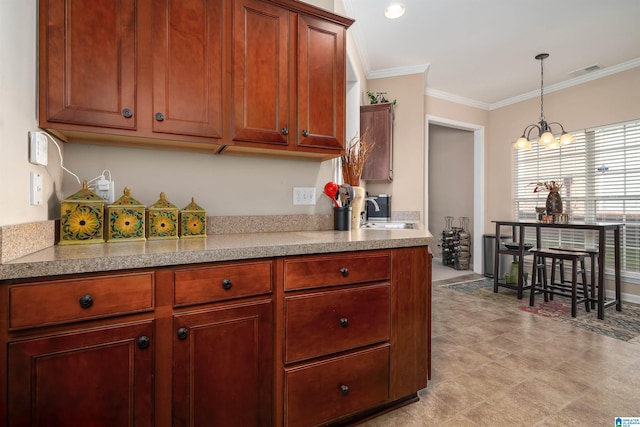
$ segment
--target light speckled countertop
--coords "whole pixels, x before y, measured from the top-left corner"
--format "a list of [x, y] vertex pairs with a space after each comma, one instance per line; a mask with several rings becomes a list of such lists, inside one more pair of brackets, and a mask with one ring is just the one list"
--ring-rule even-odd
[[167, 266], [208, 262], [309, 254], [395, 248], [430, 245], [434, 240], [432, 234], [425, 229], [411, 230], [376, 230], [361, 229], [349, 231], [290, 231], [286, 232], [219, 234], [200, 239], [161, 240], [141, 242], [127, 242], [58, 246], [52, 246], [0, 265], [0, 280], [16, 279], [93, 272], [100, 272], [124, 269]]

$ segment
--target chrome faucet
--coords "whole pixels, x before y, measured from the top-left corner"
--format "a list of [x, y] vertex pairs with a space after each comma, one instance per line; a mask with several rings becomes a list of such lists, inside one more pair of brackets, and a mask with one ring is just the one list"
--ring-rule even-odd
[[374, 206], [374, 208], [376, 212], [380, 211], [380, 208], [376, 200], [376, 197], [365, 197], [365, 202], [368, 201], [372, 202]]

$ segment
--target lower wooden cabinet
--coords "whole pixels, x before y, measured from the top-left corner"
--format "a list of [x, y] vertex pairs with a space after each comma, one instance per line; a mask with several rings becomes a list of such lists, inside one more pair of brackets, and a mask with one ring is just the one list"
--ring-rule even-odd
[[389, 345], [362, 351], [286, 370], [285, 375], [285, 400], [287, 409], [285, 422], [286, 426], [314, 426], [366, 409], [385, 403], [389, 397]]
[[272, 354], [272, 305], [270, 301], [261, 301], [223, 308], [176, 315], [174, 321], [173, 414], [174, 426], [266, 426], [271, 424], [273, 359]]
[[430, 349], [431, 257], [426, 246], [204, 264], [25, 281], [0, 283], [0, 310], [8, 314], [0, 317], [0, 344], [7, 350], [0, 354], [0, 425], [17, 426], [138, 426], [282, 426], [297, 427], [349, 422], [417, 399], [417, 392], [426, 386]]
[[153, 354], [154, 329], [152, 321], [138, 323], [122, 324], [107, 327], [39, 337], [12, 342], [8, 346], [8, 427], [27, 426], [89, 426], [102, 427], [125, 426], [153, 426]]

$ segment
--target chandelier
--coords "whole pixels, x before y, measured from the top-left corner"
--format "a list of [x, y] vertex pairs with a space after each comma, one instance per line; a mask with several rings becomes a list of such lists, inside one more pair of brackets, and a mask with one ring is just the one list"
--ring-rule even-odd
[[[575, 142], [575, 138], [565, 130], [561, 124], [557, 122], [547, 122], [544, 115], [544, 67], [543, 63], [545, 59], [549, 57], [549, 53], [540, 53], [534, 57], [540, 61], [541, 73], [540, 105], [541, 109], [540, 117], [538, 123], [528, 125], [524, 130], [522, 135], [513, 145], [514, 149], [531, 150], [531, 142], [530, 137], [533, 130], [537, 130], [538, 144], [550, 148], [557, 148]], [[558, 126], [560, 129], [560, 138], [556, 138], [552, 131], [552, 126]]]

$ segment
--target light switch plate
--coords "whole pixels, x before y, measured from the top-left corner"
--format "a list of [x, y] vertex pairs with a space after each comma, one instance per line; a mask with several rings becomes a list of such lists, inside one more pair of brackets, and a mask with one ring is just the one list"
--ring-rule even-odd
[[35, 206], [39, 206], [43, 204], [43, 175], [38, 172], [30, 172], [30, 201], [31, 205]]

